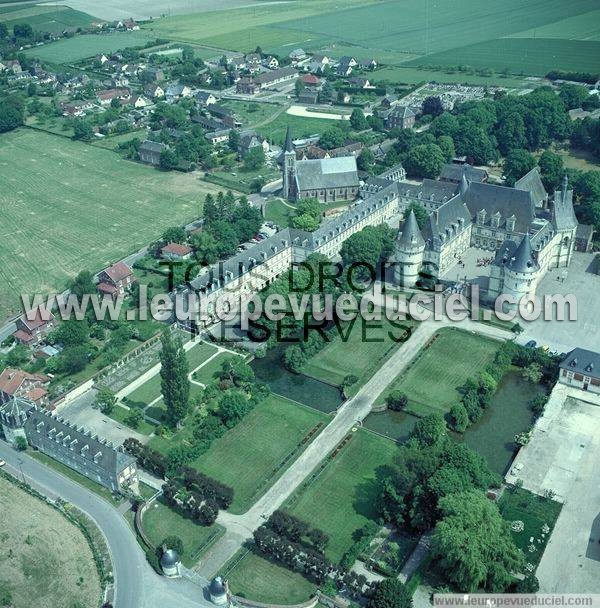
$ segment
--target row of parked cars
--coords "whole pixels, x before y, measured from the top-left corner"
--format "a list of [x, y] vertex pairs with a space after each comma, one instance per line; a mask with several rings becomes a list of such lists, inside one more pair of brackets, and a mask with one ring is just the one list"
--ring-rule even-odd
[[254, 245], [268, 238], [274, 234], [279, 231], [279, 226], [270, 221], [264, 223], [259, 232], [251, 239], [246, 243], [242, 243], [238, 248], [238, 252], [246, 250], [250, 248]]

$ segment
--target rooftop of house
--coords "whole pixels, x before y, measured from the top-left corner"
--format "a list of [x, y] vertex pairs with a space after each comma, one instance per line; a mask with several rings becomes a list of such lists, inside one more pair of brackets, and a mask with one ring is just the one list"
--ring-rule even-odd
[[132, 275], [132, 270], [128, 265], [123, 262], [118, 262], [113, 265], [107, 268], [103, 271], [112, 281], [116, 282], [121, 281], [126, 278]]
[[469, 164], [464, 164], [448, 163], [443, 166], [440, 176], [440, 179], [459, 183], [463, 175], [471, 182], [482, 182], [487, 180], [488, 174], [486, 170], [474, 167]]
[[35, 312], [32, 310], [25, 313], [19, 319], [22, 324], [26, 326], [28, 330], [33, 331], [41, 327], [54, 320], [54, 315], [49, 311], [45, 309], [43, 315], [40, 307], [36, 307]]
[[189, 245], [177, 243], [172, 242], [164, 246], [161, 250], [162, 254], [169, 254], [182, 256], [189, 255], [193, 250]]
[[600, 378], [600, 354], [596, 352], [580, 348], [575, 348], [569, 353], [567, 355], [560, 364], [561, 368], [585, 375], [596, 379]]
[[6, 394], [13, 395], [17, 392], [25, 381], [38, 382], [46, 385], [50, 380], [48, 376], [41, 374], [32, 374], [16, 368], [5, 368], [0, 375], [0, 390]]

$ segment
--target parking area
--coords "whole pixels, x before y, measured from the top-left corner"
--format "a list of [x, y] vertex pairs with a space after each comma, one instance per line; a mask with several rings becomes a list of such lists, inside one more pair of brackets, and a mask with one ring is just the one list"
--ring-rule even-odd
[[600, 476], [598, 470], [600, 459], [600, 398], [559, 384], [554, 389], [543, 416], [537, 423], [529, 444], [521, 449], [506, 477], [507, 482], [513, 483], [518, 479], [522, 479], [524, 488], [540, 495], [552, 491], [564, 505], [537, 571], [541, 592], [579, 592], [583, 589], [591, 593], [600, 593]]

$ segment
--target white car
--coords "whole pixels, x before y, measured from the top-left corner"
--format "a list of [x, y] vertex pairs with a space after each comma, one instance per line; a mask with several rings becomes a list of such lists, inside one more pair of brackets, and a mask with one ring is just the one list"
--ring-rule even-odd
[[4, 467], [6, 464], [6, 462], [2, 459], [0, 459], [0, 467]]

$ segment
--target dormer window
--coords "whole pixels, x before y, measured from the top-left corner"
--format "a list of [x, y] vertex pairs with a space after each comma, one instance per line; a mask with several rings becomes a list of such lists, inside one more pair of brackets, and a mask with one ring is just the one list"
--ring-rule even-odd
[[514, 215], [513, 215], [507, 219], [506, 223], [506, 227], [507, 231], [514, 232], [515, 229], [516, 219]]
[[481, 209], [477, 214], [477, 223], [481, 225], [485, 224], [487, 214], [485, 209]]
[[499, 212], [497, 212], [493, 215], [492, 220], [492, 226], [496, 228], [498, 228], [500, 224], [500, 222], [501, 216]]

